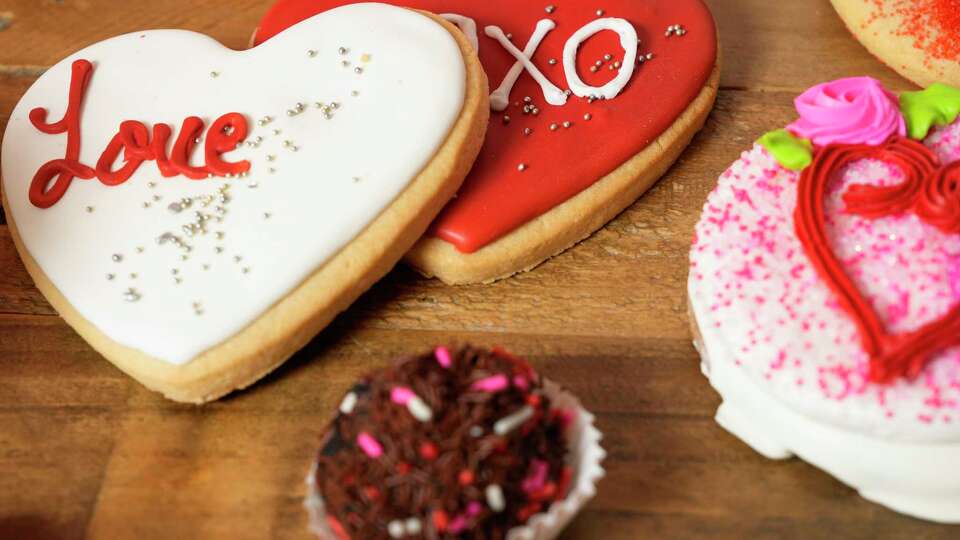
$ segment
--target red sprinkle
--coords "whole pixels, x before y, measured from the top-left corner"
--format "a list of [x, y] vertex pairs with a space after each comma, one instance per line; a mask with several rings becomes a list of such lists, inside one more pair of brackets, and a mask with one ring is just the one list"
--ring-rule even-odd
[[447, 514], [442, 510], [434, 510], [432, 517], [435, 528], [437, 532], [442, 532], [446, 530], [449, 523], [449, 518]]
[[561, 472], [561, 475], [559, 481], [559, 487], [557, 493], [557, 499], [564, 498], [569, 490], [573, 476], [573, 469], [569, 466], [564, 466]]
[[368, 486], [362, 489], [365, 496], [368, 500], [373, 501], [377, 500], [380, 496], [380, 491], [376, 487], [372, 486]]
[[883, 0], [873, 0], [877, 9], [867, 23], [869, 24], [882, 17], [897, 16], [903, 21], [895, 33], [899, 36], [907, 36], [912, 38], [914, 47], [927, 53], [929, 57], [944, 60], [960, 60], [960, 0], [898, 0], [887, 10]]
[[341, 523], [333, 516], [328, 514], [326, 517], [328, 523], [331, 529], [339, 540], [351, 540], [349, 536]]
[[467, 486], [473, 483], [475, 478], [473, 473], [470, 469], [465, 469], [460, 472], [458, 477], [459, 483], [463, 486]]
[[419, 451], [420, 456], [424, 459], [430, 461], [435, 460], [438, 456], [438, 449], [432, 442], [426, 441], [421, 444]]
[[399, 462], [396, 467], [398, 474], [403, 475], [408, 474], [412, 469], [411, 464], [404, 462]]
[[524, 507], [517, 513], [517, 517], [520, 522], [524, 523], [531, 517], [537, 513], [542, 509], [542, 504], [538, 502], [533, 502]]
[[527, 396], [527, 403], [531, 406], [535, 408], [539, 406], [541, 402], [541, 398], [539, 394], [531, 394]]
[[536, 501], [545, 501], [554, 499], [557, 493], [557, 486], [554, 482], [549, 482], [544, 485], [544, 487], [537, 491], [529, 494], [530, 499]]

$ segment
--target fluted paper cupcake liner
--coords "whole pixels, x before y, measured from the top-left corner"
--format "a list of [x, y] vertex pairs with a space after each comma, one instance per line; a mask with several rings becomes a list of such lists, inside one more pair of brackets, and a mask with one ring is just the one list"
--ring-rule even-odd
[[[577, 398], [554, 382], [544, 379], [544, 391], [551, 400], [553, 407], [573, 412], [573, 420], [567, 433], [568, 453], [567, 460], [574, 472], [570, 489], [565, 498], [552, 504], [547, 511], [532, 516], [525, 525], [515, 527], [508, 532], [507, 540], [554, 540], [596, 493], [596, 483], [606, 474], [601, 464], [607, 454], [600, 444], [602, 435], [594, 424], [596, 417], [585, 409]], [[320, 540], [338, 540], [325, 519], [324, 502], [318, 491], [315, 480], [316, 464], [306, 478], [308, 493], [304, 503], [309, 515], [309, 528]]]

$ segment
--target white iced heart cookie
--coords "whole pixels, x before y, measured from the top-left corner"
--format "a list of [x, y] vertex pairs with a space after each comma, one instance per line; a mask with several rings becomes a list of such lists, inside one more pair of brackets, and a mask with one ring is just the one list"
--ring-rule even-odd
[[284, 361], [397, 262], [459, 186], [479, 150], [488, 113], [485, 76], [467, 42], [449, 26], [423, 14], [380, 4], [346, 6], [307, 20], [257, 50], [235, 52], [202, 35], [181, 31], [150, 31], [113, 38], [80, 51], [51, 68], [28, 91], [12, 113], [2, 146], [4, 202], [19, 253], [41, 291], [78, 333], [116, 365], [151, 388], [179, 401], [206, 402], [256, 381]]

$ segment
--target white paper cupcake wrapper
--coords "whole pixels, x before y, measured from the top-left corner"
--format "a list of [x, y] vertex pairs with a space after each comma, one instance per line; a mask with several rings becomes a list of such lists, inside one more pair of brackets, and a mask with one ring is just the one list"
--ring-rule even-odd
[[[507, 540], [554, 540], [596, 493], [596, 483], [606, 474], [601, 464], [607, 454], [600, 444], [603, 435], [594, 426], [595, 417], [583, 407], [577, 398], [552, 381], [544, 379], [544, 392], [551, 399], [553, 407], [573, 412], [573, 419], [567, 434], [569, 447], [568, 464], [574, 469], [569, 493], [565, 499], [553, 503], [547, 511], [532, 516], [524, 526], [516, 527], [508, 531]], [[304, 502], [309, 515], [309, 530], [322, 540], [338, 540], [326, 521], [323, 500], [318, 491], [315, 480], [315, 463], [306, 479], [308, 494]]]

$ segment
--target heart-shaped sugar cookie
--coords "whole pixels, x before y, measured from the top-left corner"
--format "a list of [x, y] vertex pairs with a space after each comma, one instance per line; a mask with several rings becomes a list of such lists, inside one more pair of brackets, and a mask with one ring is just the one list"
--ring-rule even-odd
[[77, 332], [113, 363], [146, 385], [178, 401], [203, 402], [250, 384], [284, 361], [394, 265], [459, 186], [479, 148], [488, 115], [485, 76], [468, 44], [452, 25], [421, 13], [381, 4], [363, 4], [333, 10], [296, 25], [264, 47], [242, 52], [230, 51], [208, 37], [184, 31], [150, 31], [121, 36], [90, 46], [52, 67], [27, 92], [11, 116], [2, 147], [4, 202], [20, 255], [42, 292]]
[[[394, 3], [441, 14], [456, 22], [479, 48], [479, 55], [490, 79], [493, 113], [483, 150], [462, 189], [434, 223], [430, 234], [409, 254], [407, 261], [422, 272], [452, 284], [495, 280], [534, 266], [585, 238], [634, 202], [670, 167], [706, 120], [718, 87], [717, 37], [712, 16], [701, 0], [614, 0], [597, 3], [573, 1], [546, 2], [525, 0], [390, 0]], [[262, 21], [254, 42], [267, 44], [277, 32], [305, 18], [346, 3], [350, 0], [279, 0]]]

